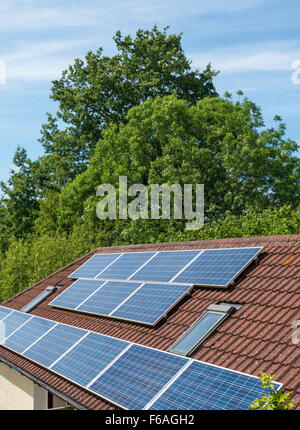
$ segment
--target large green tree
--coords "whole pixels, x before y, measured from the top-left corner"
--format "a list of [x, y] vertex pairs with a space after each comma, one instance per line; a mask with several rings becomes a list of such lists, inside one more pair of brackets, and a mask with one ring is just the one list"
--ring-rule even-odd
[[102, 135], [102, 131], [112, 122], [117, 126], [125, 121], [129, 109], [142, 103], [148, 99], [173, 93], [193, 104], [207, 96], [217, 96], [212, 80], [217, 73], [208, 65], [204, 71], [192, 70], [190, 61], [186, 58], [181, 45], [181, 35], [169, 34], [167, 28], [160, 31], [155, 27], [151, 30], [138, 30], [134, 38], [128, 35], [123, 37], [118, 30], [114, 38], [117, 54], [110, 57], [103, 55], [102, 47], [96, 52], [88, 52], [84, 60], [76, 59], [73, 65], [63, 72], [60, 79], [53, 81], [50, 97], [59, 104], [56, 115], [48, 115], [48, 120], [42, 127], [40, 140], [46, 153], [33, 163], [22, 148], [18, 149], [15, 155], [15, 161], [18, 171], [13, 171], [7, 184], [1, 184], [5, 195], [3, 202], [7, 207], [11, 225], [16, 237], [22, 237], [32, 230], [41, 199], [60, 191], [66, 183], [70, 182], [86, 169], [94, 149]]
[[[84, 60], [76, 59], [73, 65], [63, 72], [61, 79], [52, 82], [51, 98], [60, 105], [56, 115], [48, 115], [48, 122], [43, 125], [41, 141], [45, 150], [46, 154], [56, 154], [65, 159], [70, 168], [65, 171], [63, 180], [74, 179], [76, 175], [85, 169], [89, 161], [90, 155], [102, 134], [102, 130], [112, 122], [118, 125], [124, 122], [129, 109], [157, 96], [162, 96], [174, 93], [193, 104], [207, 96], [217, 96], [212, 80], [217, 73], [208, 65], [204, 71], [192, 70], [191, 63], [184, 54], [181, 44], [181, 34], [168, 34], [166, 27], [162, 32], [156, 26], [151, 30], [138, 30], [134, 39], [129, 35], [123, 37], [119, 30], [113, 38], [117, 53], [112, 57], [104, 56], [102, 48], [95, 52], [88, 52]], [[58, 125], [62, 120], [65, 125], [62, 129]]]
[[[139, 106], [131, 109], [128, 113], [125, 123], [119, 126], [114, 124], [103, 132], [103, 138], [99, 141], [89, 167], [61, 192], [58, 208], [58, 223], [69, 228], [78, 219], [91, 220], [100, 227], [100, 222], [96, 217], [96, 205], [99, 199], [95, 194], [97, 185], [109, 183], [118, 187], [119, 176], [123, 175], [128, 177], [128, 185], [139, 183], [149, 186], [151, 184], [204, 184], [206, 219], [216, 221], [224, 217], [227, 211], [235, 215], [241, 214], [246, 208], [250, 207], [261, 210], [271, 206], [279, 208], [286, 203], [296, 207], [299, 200], [299, 159], [293, 154], [298, 145], [285, 137], [285, 126], [277, 116], [273, 128], [265, 128], [259, 108], [246, 98], [242, 101], [234, 102], [230, 99], [214, 98], [206, 98], [193, 105], [172, 95], [148, 100]], [[121, 226], [128, 229], [129, 222]], [[148, 224], [155, 225], [152, 219]]]

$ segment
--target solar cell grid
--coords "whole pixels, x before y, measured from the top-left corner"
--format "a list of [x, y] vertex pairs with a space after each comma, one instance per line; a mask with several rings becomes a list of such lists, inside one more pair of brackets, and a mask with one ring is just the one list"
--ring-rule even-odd
[[98, 378], [90, 387], [92, 391], [109, 400], [116, 404], [131, 410], [143, 409], [148, 403], [183, 366], [188, 361], [185, 358], [137, 345], [132, 345], [121, 357]]
[[160, 252], [153, 258], [130, 279], [135, 280], [147, 281], [168, 282], [184, 267], [201, 251], [199, 249], [194, 251], [166, 251]]
[[5, 338], [9, 336], [17, 329], [23, 324], [27, 321], [32, 318], [32, 316], [27, 314], [24, 314], [20, 312], [16, 311], [14, 311], [14, 312], [6, 317], [5, 320], [0, 322], [0, 342], [3, 342]]
[[53, 363], [87, 332], [86, 331], [78, 328], [69, 326], [62, 324], [58, 324], [56, 327], [40, 339], [35, 344], [25, 351], [24, 355], [29, 358], [36, 362], [48, 367]]
[[157, 284], [148, 283], [144, 285], [139, 289], [123, 304], [115, 311], [111, 315], [115, 317], [142, 322], [150, 324], [154, 324], [177, 302], [192, 288], [188, 285], [179, 285]]
[[0, 306], [0, 320], [1, 320], [11, 313], [12, 311], [12, 309], [7, 308]]
[[98, 277], [99, 278], [111, 279], [126, 280], [140, 267], [147, 261], [156, 253], [152, 252], [144, 252], [140, 253], [134, 252], [132, 253], [126, 253], [124, 254], [108, 268], [103, 271]]
[[77, 310], [96, 314], [108, 315], [121, 303], [141, 285], [137, 283], [121, 282], [113, 281], [107, 283], [81, 305], [79, 306]]
[[114, 253], [112, 254], [96, 254], [69, 276], [71, 278], [94, 278], [111, 263], [118, 258], [121, 254]]
[[[183, 372], [161, 395], [151, 406], [149, 409], [156, 410], [166, 409], [167, 410], [203, 410], [232, 409], [236, 410], [241, 409], [249, 409], [249, 405], [257, 398], [268, 393], [268, 390], [261, 387], [261, 383], [258, 378], [211, 365], [207, 363], [193, 361]], [[280, 384], [277, 384], [278, 389]]]
[[73, 348], [52, 367], [52, 370], [81, 385], [85, 387], [86, 386], [116, 357], [130, 344], [128, 342], [94, 333], [89, 333], [84, 339]]
[[239, 249], [217, 249], [205, 250], [185, 269], [178, 276], [173, 279], [173, 282], [187, 283], [191, 283], [198, 285], [227, 286], [258, 253], [263, 248], [241, 248]]
[[75, 309], [79, 305], [100, 287], [104, 284], [104, 281], [89, 280], [83, 279], [79, 279], [55, 298], [49, 305], [55, 306], [62, 307], [70, 309]]
[[13, 334], [3, 342], [3, 345], [17, 352], [22, 352], [29, 346], [39, 338], [52, 327], [56, 324], [54, 321], [50, 321], [42, 318], [34, 317], [20, 328]]

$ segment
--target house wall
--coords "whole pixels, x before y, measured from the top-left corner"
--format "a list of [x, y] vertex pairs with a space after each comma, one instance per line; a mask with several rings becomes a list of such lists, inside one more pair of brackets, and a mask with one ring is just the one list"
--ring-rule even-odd
[[34, 407], [34, 383], [30, 380], [8, 366], [0, 362], [0, 410], [32, 410]]
[[48, 391], [36, 384], [35, 383], [34, 390], [34, 403], [33, 408], [36, 410], [44, 410], [48, 408]]

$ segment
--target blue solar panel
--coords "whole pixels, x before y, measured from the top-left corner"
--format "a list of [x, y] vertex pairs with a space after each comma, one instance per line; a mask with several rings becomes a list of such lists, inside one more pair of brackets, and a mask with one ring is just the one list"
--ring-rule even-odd
[[57, 323], [38, 317], [34, 317], [19, 329], [6, 340], [4, 341], [3, 345], [17, 352], [22, 352], [35, 341], [45, 333], [52, 327]]
[[[161, 351], [117, 339], [59, 323], [19, 312], [14, 310], [3, 322], [3, 327], [7, 320], [5, 335], [12, 333], [3, 344], [30, 359], [118, 405], [128, 409], [141, 409], [146, 408], [160, 410], [171, 409], [175, 410], [220, 409], [249, 409], [249, 405], [256, 399], [268, 393], [268, 389], [262, 389], [260, 380], [256, 377]], [[279, 389], [281, 384], [273, 382], [275, 389]]]
[[113, 254], [96, 254], [68, 277], [72, 278], [94, 278], [104, 269], [116, 259], [120, 254], [115, 253]]
[[80, 304], [88, 297], [98, 288], [103, 285], [104, 281], [96, 281], [84, 279], [79, 279], [54, 299], [50, 304], [51, 305], [70, 309], [74, 309]]
[[132, 253], [127, 253], [122, 255], [119, 259], [103, 272], [99, 276], [99, 278], [112, 279], [125, 280], [129, 278], [132, 274], [155, 254], [154, 252], [146, 252], [140, 253], [134, 252]]
[[133, 280], [149, 281], [168, 282], [201, 251], [197, 250], [195, 251], [168, 251], [159, 253], [131, 278]]
[[186, 363], [187, 359], [160, 351], [151, 349], [137, 345], [133, 345], [111, 366], [89, 387], [93, 391], [103, 397], [127, 409], [135, 410], [144, 408], [147, 404], [170, 380], [182, 367]]
[[256, 248], [224, 249], [216, 249], [206, 250], [200, 255], [180, 274], [172, 281], [183, 283], [191, 283], [197, 285], [227, 286], [241, 271], [247, 264], [249, 264], [262, 248]]
[[134, 291], [139, 287], [138, 283], [121, 282], [113, 281], [112, 282], [108, 282], [99, 290], [79, 307], [77, 310], [97, 314], [108, 315], [124, 300]]
[[32, 317], [31, 315], [20, 313], [22, 312], [15, 311], [6, 318], [5, 319], [5, 320], [0, 322], [0, 342], [1, 342], [11, 334], [18, 328]]
[[127, 319], [150, 324], [154, 324], [183, 296], [191, 289], [191, 285], [182, 285], [154, 284], [150, 283], [144, 285], [138, 290], [120, 307], [116, 311], [112, 313], [112, 316], [120, 318]]
[[7, 316], [8, 314], [12, 312], [12, 309], [11, 309], [4, 307], [0, 306], [0, 320], [1, 320]]
[[90, 333], [54, 365], [51, 369], [69, 379], [85, 387], [90, 382], [114, 359], [128, 346], [128, 342], [94, 333]]
[[[250, 409], [249, 406], [254, 400], [263, 395], [268, 394], [268, 389], [261, 388], [261, 381], [257, 378], [250, 375], [241, 374], [230, 370], [210, 365], [210, 364], [193, 361], [183, 372], [161, 395], [152, 405], [149, 409], [156, 410], [218, 410], [223, 409], [240, 410]], [[280, 384], [274, 384], [278, 389]]]
[[48, 367], [53, 363], [87, 332], [86, 331], [75, 327], [69, 326], [63, 324], [59, 324], [39, 340], [23, 354], [27, 357], [31, 359], [36, 362]]

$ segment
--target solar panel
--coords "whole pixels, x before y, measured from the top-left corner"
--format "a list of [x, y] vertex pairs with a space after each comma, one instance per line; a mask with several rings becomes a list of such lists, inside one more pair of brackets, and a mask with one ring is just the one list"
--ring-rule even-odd
[[148, 403], [183, 366], [187, 362], [186, 358], [181, 357], [138, 345], [132, 345], [129, 349], [114, 362], [89, 388], [94, 392], [118, 405], [131, 410], [143, 409]]
[[11, 313], [14, 310], [0, 306], [0, 320], [1, 320]]
[[57, 362], [57, 363], [50, 369], [77, 383], [85, 387], [114, 359], [130, 344], [128, 342], [91, 332], [81, 341]]
[[200, 252], [198, 249], [194, 251], [170, 251], [160, 252], [153, 258], [130, 279], [134, 280], [149, 281], [168, 282], [183, 268]]
[[222, 249], [210, 249], [205, 250], [188, 266], [176, 277], [173, 280], [173, 282], [186, 283], [191, 283], [197, 285], [204, 285], [225, 287], [233, 281], [239, 274], [256, 256], [261, 251], [262, 247], [254, 247], [256, 248]]
[[64, 307], [62, 308], [74, 309], [93, 293], [101, 286], [104, 284], [104, 281], [96, 281], [84, 279], [79, 279], [55, 298], [50, 304], [51, 306]]
[[139, 287], [138, 283], [121, 282], [113, 281], [112, 282], [108, 282], [86, 301], [78, 307], [78, 310], [91, 313], [104, 315], [108, 315], [121, 303], [132, 293]]
[[168, 311], [172, 307], [191, 289], [191, 285], [181, 285], [155, 284], [149, 283], [144, 285], [139, 289], [123, 304], [115, 311], [110, 316], [152, 324], [157, 323]]
[[125, 280], [129, 278], [132, 274], [136, 272], [139, 267], [146, 263], [156, 252], [141, 252], [143, 253], [134, 252], [132, 253], [128, 253], [121, 255], [121, 257], [99, 275], [98, 278], [107, 279], [112, 279]]
[[[149, 408], [152, 410], [214, 410], [227, 409], [240, 410], [250, 409], [249, 406], [255, 399], [268, 394], [268, 389], [261, 388], [261, 381], [255, 377], [205, 363], [192, 360], [190, 364], [157, 399]], [[280, 388], [280, 384], [275, 383], [276, 389]]]
[[0, 322], [0, 342], [3, 342], [5, 338], [9, 336], [17, 329], [23, 324], [27, 321], [32, 318], [32, 316], [27, 314], [24, 314], [20, 312], [16, 311], [14, 311], [14, 312], [6, 317], [5, 320]]
[[[174, 409], [178, 410], [213, 409], [249, 409], [249, 405], [256, 399], [267, 393], [267, 389], [262, 389], [260, 380], [256, 377], [151, 348], [59, 323], [13, 310], [2, 323], [8, 320], [5, 335], [12, 334], [5, 341], [3, 345], [34, 361], [108, 400], [126, 409]], [[273, 382], [276, 389], [280, 388], [281, 384]]]
[[96, 254], [69, 276], [71, 278], [94, 278], [111, 263], [122, 254], [112, 253], [114, 254]]
[[48, 367], [53, 363], [60, 357], [76, 342], [86, 333], [86, 331], [78, 328], [62, 324], [59, 324], [49, 332], [28, 349], [24, 353], [25, 356], [38, 363]]
[[13, 334], [3, 342], [3, 346], [5, 346], [17, 352], [21, 352], [23, 351], [56, 324], [54, 321], [52, 321], [37, 317], [33, 317], [33, 318], [20, 328]]

